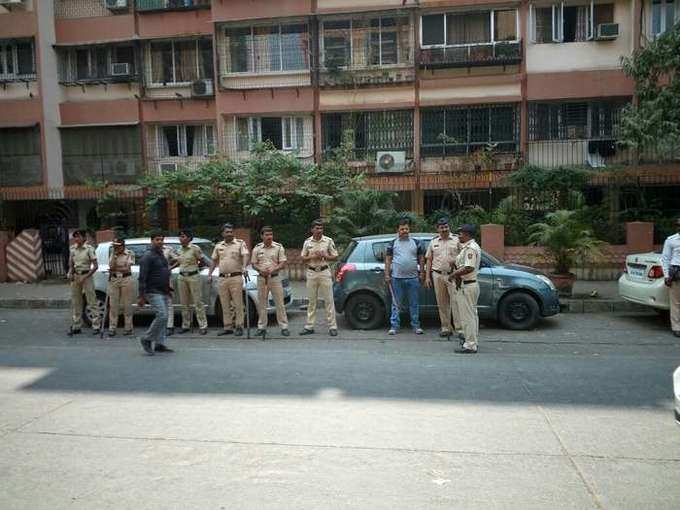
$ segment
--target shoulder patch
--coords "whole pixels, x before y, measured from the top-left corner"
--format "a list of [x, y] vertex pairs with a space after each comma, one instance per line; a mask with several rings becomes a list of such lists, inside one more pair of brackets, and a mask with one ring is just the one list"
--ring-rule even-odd
[[473, 254], [472, 253], [468, 253], [467, 257], [468, 259], [472, 259], [473, 258]]

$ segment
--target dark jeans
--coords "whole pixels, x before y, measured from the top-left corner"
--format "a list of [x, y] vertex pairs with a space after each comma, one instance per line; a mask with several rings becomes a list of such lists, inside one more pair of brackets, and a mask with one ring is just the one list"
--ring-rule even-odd
[[396, 302], [393, 301], [391, 311], [390, 324], [393, 329], [399, 329], [400, 323], [399, 311], [404, 302], [405, 297], [408, 302], [408, 308], [410, 317], [411, 327], [415, 329], [420, 327], [419, 316], [419, 298], [420, 282], [418, 278], [392, 278], [392, 285], [396, 300]]
[[169, 312], [168, 307], [168, 297], [164, 294], [150, 293], [145, 296], [149, 304], [155, 312], [155, 316], [144, 336], [144, 339], [154, 342], [157, 344], [164, 344], [166, 339], [166, 332], [168, 316]]

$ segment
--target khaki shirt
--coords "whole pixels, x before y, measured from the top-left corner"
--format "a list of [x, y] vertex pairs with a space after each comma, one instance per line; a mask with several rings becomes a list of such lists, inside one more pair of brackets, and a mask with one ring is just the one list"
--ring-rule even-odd
[[[304, 257], [325, 251], [328, 256], [334, 257], [338, 255], [334, 242], [330, 237], [323, 236], [317, 241], [312, 235], [304, 241], [304, 242], [301, 254]], [[327, 265], [327, 261], [317, 258], [307, 262], [309, 267], [316, 268]]]
[[432, 260], [432, 269], [438, 271], [451, 272], [453, 263], [455, 262], [456, 258], [460, 251], [461, 244], [457, 235], [450, 235], [448, 239], [443, 239], [439, 236], [432, 240], [429, 245], [425, 257]]
[[251, 262], [252, 264], [256, 264], [259, 268], [269, 270], [287, 260], [284, 248], [280, 243], [272, 242], [272, 245], [268, 247], [261, 243], [255, 246], [252, 253]]
[[177, 260], [179, 263], [180, 273], [192, 272], [200, 270], [198, 264], [203, 258], [203, 253], [200, 247], [197, 245], [190, 243], [187, 247], [181, 246], [176, 250]]
[[73, 262], [73, 268], [77, 271], [89, 271], [93, 262], [97, 260], [95, 250], [91, 245], [84, 243], [81, 248], [74, 244], [70, 247], [70, 255]]
[[248, 258], [249, 252], [244, 241], [239, 239], [235, 239], [229, 243], [222, 241], [216, 245], [212, 254], [212, 259], [218, 261], [219, 265], [219, 270], [221, 274], [225, 274], [239, 272], [243, 272]]
[[109, 272], [131, 272], [131, 267], [135, 262], [135, 257], [133, 252], [128, 249], [124, 249], [122, 253], [118, 255], [112, 250], [109, 260]]
[[473, 271], [462, 276], [463, 281], [476, 280], [480, 265], [481, 259], [481, 249], [474, 239], [473, 239], [463, 244], [461, 250], [456, 259], [456, 265], [458, 268], [467, 267], [471, 267], [475, 269]]

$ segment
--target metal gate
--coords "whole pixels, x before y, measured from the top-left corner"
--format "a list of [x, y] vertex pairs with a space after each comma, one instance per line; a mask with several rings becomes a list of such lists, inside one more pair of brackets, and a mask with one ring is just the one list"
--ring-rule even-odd
[[40, 226], [40, 234], [42, 241], [44, 267], [46, 276], [62, 276], [66, 274], [68, 270], [69, 247], [68, 240], [68, 229], [61, 223], [48, 223]]

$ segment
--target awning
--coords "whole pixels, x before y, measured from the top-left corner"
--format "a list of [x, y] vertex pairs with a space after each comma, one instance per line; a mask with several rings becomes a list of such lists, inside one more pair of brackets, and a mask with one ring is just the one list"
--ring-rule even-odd
[[104, 123], [73, 124], [63, 125], [59, 126], [59, 129], [77, 128], [96, 127], [109, 127], [130, 126], [140, 125], [140, 121], [133, 121], [131, 122]]

